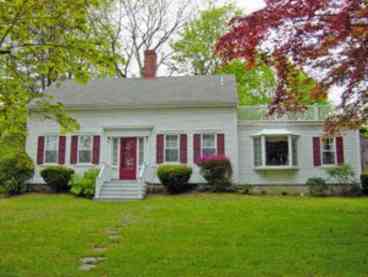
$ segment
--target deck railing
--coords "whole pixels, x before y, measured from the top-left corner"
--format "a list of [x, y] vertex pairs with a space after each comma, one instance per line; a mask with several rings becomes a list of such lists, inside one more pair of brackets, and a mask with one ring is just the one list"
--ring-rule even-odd
[[316, 105], [312, 106], [309, 106], [305, 112], [289, 113], [281, 115], [275, 114], [271, 116], [268, 115], [268, 106], [240, 106], [238, 109], [238, 116], [239, 120], [254, 121], [265, 121], [269, 120], [274, 121], [272, 120], [283, 121], [324, 121], [333, 110], [331, 106], [327, 105]]

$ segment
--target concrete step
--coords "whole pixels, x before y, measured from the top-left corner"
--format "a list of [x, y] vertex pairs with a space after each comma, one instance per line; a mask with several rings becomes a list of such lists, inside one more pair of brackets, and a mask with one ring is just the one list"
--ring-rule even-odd
[[112, 196], [108, 195], [110, 196], [102, 196], [95, 200], [104, 201], [114, 201], [131, 200], [140, 200], [144, 199], [144, 195], [129, 195], [121, 197], [113, 195]]

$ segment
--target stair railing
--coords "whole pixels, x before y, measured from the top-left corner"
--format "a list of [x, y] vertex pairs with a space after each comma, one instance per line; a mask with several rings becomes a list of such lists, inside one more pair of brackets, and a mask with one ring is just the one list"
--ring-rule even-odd
[[112, 179], [112, 167], [109, 163], [105, 162], [103, 162], [98, 176], [96, 179], [95, 197], [97, 200], [100, 196], [101, 191], [102, 187], [105, 182], [110, 182]]

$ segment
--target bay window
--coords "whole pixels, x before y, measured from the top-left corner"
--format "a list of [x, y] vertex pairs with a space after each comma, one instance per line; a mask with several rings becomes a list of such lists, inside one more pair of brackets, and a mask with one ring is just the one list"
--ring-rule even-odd
[[286, 134], [288, 135], [276, 135], [260, 135], [253, 137], [254, 161], [254, 166], [257, 168], [289, 168], [298, 166], [297, 141], [298, 137], [295, 135]]

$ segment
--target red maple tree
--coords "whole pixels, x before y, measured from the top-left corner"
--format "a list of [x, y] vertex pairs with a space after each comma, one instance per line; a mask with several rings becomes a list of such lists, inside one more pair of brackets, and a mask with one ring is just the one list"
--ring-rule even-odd
[[225, 62], [240, 58], [247, 60], [249, 67], [255, 66], [256, 58], [261, 57], [274, 68], [278, 79], [278, 84], [273, 101], [270, 106], [270, 113], [280, 113], [305, 109], [300, 103], [297, 91], [292, 87], [293, 78], [296, 73], [295, 68], [304, 70], [317, 81], [317, 85], [311, 92], [311, 96], [315, 99], [325, 98], [327, 93], [338, 86], [342, 91], [341, 102], [337, 108], [336, 113], [328, 118], [325, 125], [326, 131], [331, 134], [347, 128], [359, 128], [366, 123], [368, 116], [368, 0], [265, 0], [266, 7], [245, 17], [236, 17], [231, 22], [231, 29], [218, 42], [216, 50]]

